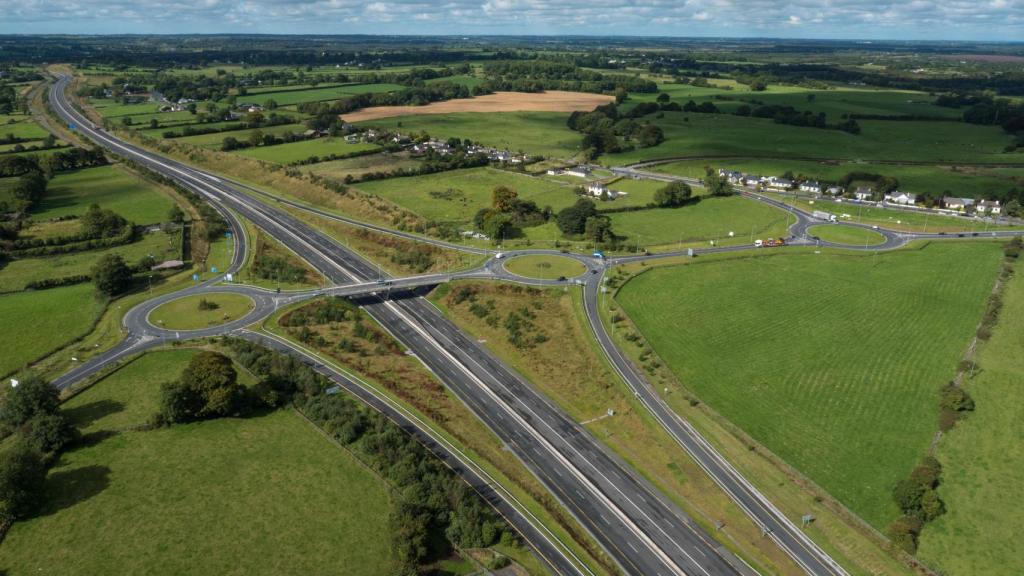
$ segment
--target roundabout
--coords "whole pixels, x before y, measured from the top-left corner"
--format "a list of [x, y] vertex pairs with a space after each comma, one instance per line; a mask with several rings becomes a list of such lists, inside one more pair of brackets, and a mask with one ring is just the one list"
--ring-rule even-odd
[[881, 233], [867, 227], [844, 224], [821, 224], [809, 227], [806, 232], [811, 236], [820, 238], [821, 241], [833, 244], [855, 246], [877, 246], [886, 243], [886, 237]]
[[190, 295], [168, 301], [154, 308], [148, 315], [149, 322], [154, 326], [165, 329], [186, 331], [203, 329], [221, 325], [245, 317], [255, 308], [255, 302], [249, 297], [243, 294], [228, 292], [210, 292]]
[[573, 278], [582, 275], [587, 271], [587, 267], [576, 258], [551, 254], [528, 254], [530, 255], [513, 256], [504, 262], [503, 268], [509, 273], [520, 277], [544, 280], [552, 280]]

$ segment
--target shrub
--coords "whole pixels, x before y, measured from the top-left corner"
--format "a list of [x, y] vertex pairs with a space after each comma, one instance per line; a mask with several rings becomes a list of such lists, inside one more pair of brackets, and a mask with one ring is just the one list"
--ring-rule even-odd
[[910, 516], [905, 515], [893, 522], [888, 529], [888, 535], [893, 544], [898, 548], [910, 554], [914, 554], [917, 550], [918, 538], [922, 527], [922, 523], [920, 519]]
[[29, 516], [38, 507], [46, 472], [46, 466], [42, 455], [24, 442], [17, 442], [14, 446], [0, 453], [0, 522], [8, 522]]
[[21, 380], [19, 385], [9, 390], [0, 406], [0, 421], [6, 428], [11, 429], [19, 427], [39, 415], [53, 414], [57, 412], [59, 405], [59, 395], [57, 389], [39, 377], [31, 375]]
[[56, 453], [77, 439], [78, 431], [67, 419], [62, 413], [38, 414], [25, 424], [22, 434], [25, 442], [40, 453]]

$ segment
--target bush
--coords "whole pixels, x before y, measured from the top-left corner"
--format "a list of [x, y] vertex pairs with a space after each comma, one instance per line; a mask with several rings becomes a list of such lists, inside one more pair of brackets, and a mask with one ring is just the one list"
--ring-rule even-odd
[[888, 535], [893, 544], [898, 548], [910, 554], [914, 554], [917, 550], [918, 538], [922, 527], [922, 523], [920, 519], [910, 516], [905, 515], [893, 522], [888, 529]]
[[61, 412], [45, 414], [38, 414], [26, 423], [22, 432], [23, 438], [26, 443], [40, 453], [56, 453], [77, 439], [78, 431]]
[[36, 510], [39, 504], [46, 473], [46, 466], [42, 455], [24, 442], [17, 442], [14, 446], [0, 453], [0, 522], [8, 522], [26, 517]]
[[221, 306], [215, 302], [208, 300], [202, 297], [198, 303], [198, 309], [201, 311], [210, 311], [218, 309]]
[[93, 267], [90, 274], [98, 290], [102, 293], [111, 296], [124, 292], [131, 285], [132, 274], [122, 257], [118, 254], [106, 254]]
[[59, 407], [59, 394], [56, 388], [37, 376], [31, 375], [21, 380], [19, 385], [10, 389], [0, 406], [0, 423], [10, 430], [17, 428], [39, 415], [55, 414]]

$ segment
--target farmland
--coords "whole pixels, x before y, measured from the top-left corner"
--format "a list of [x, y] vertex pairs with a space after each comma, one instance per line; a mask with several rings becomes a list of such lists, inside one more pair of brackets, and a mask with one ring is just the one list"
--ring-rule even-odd
[[280, 135], [286, 132], [290, 132], [300, 134], [306, 130], [305, 126], [301, 124], [286, 124], [280, 125], [230, 131], [182, 137], [175, 140], [175, 141], [213, 149], [220, 149], [222, 143], [225, 138], [232, 137], [240, 141], [246, 141], [253, 133], [258, 132], [265, 135]]
[[87, 283], [71, 286], [37, 291], [0, 294], [0, 315], [3, 319], [4, 328], [0, 335], [0, 347], [5, 351], [0, 357], [0, 376], [19, 369], [25, 364], [64, 345], [69, 341], [86, 334], [90, 329], [105, 307], [105, 302], [96, 296], [93, 285]]
[[936, 453], [944, 468], [940, 495], [947, 505], [947, 513], [926, 527], [922, 535], [918, 555], [932, 567], [946, 574], [1018, 574], [1024, 572], [1024, 563], [1019, 553], [1019, 538], [1015, 528], [1024, 520], [1021, 507], [1007, 504], [1024, 500], [1024, 488], [1019, 481], [1019, 471], [1024, 464], [1024, 432], [1021, 427], [1020, 383], [1024, 380], [1024, 361], [1020, 353], [1024, 346], [1024, 281], [1018, 263], [1016, 275], [1009, 280], [1004, 293], [1004, 303], [999, 322], [990, 341], [981, 345], [977, 361], [980, 366], [972, 379], [966, 380], [966, 388], [976, 401], [976, 411], [943, 437]]
[[332, 155], [345, 156], [364, 153], [380, 149], [377, 145], [365, 143], [348, 143], [342, 138], [332, 138], [328, 137], [275, 145], [244, 149], [236, 152], [239, 155], [280, 164], [286, 164], [309, 159], [314, 156], [325, 157]]
[[38, 221], [83, 214], [91, 204], [98, 204], [103, 208], [112, 210], [128, 220], [137, 224], [156, 224], [167, 220], [168, 212], [175, 203], [167, 196], [160, 193], [149, 183], [119, 167], [113, 166], [102, 166], [57, 174], [49, 184], [47, 192], [37, 208], [32, 211], [32, 218]]
[[366, 93], [390, 92], [400, 90], [405, 87], [395, 84], [348, 84], [343, 85], [294, 90], [290, 90], [283, 86], [281, 90], [272, 90], [262, 91], [255, 95], [243, 95], [238, 97], [239, 101], [244, 102], [252, 101], [257, 104], [261, 104], [267, 100], [274, 100], [280, 106], [285, 106], [308, 102], [314, 102], [334, 100], [348, 96]]
[[58, 566], [64, 574], [98, 574], [172, 572], [178, 574], [230, 573], [275, 574], [297, 570], [307, 573], [324, 573], [346, 565], [346, 573], [372, 575], [387, 573], [393, 568], [387, 521], [391, 507], [387, 490], [379, 479], [288, 409], [248, 418], [230, 418], [144, 431], [130, 430], [147, 422], [159, 401], [159, 383], [178, 374], [194, 352], [187, 350], [148, 353], [66, 403], [64, 410], [94, 441], [62, 455], [45, 482], [46, 506], [37, 517], [15, 524], [3, 543], [0, 568], [10, 575], [36, 573], [40, 566]]
[[382, 153], [322, 162], [304, 167], [307, 172], [340, 181], [344, 180], [347, 175], [356, 178], [370, 172], [381, 172], [399, 169], [415, 168], [421, 165], [420, 161], [411, 157], [406, 153], [398, 154]]
[[949, 380], [981, 314], [995, 275], [1001, 249], [996, 243], [936, 244], [873, 256], [832, 253], [776, 254], [649, 270], [625, 284], [616, 298], [661, 358], [685, 386], [701, 400], [880, 529], [897, 514], [889, 494], [896, 481], [905, 477], [926, 449], [937, 427], [937, 390]]
[[358, 122], [413, 115], [426, 115], [464, 113], [484, 113], [488, 114], [508, 112], [558, 112], [589, 111], [598, 106], [613, 101], [612, 97], [603, 95], [557, 91], [553, 90], [539, 93], [499, 92], [470, 98], [456, 99], [432, 103], [422, 106], [384, 106], [367, 108], [345, 115], [347, 121]]

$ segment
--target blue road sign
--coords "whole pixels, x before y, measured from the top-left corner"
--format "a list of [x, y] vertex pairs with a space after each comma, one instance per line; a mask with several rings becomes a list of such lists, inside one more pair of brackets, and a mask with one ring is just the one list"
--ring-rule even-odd
[[74, 130], [76, 129], [76, 124], [74, 123], [69, 123], [69, 129]]
[[199, 278], [199, 274], [194, 274], [193, 273], [192, 278], [194, 281], [198, 281], [200, 277]]
[[217, 267], [211, 267], [211, 272], [213, 273], [217, 273]]
[[593, 257], [600, 258], [604, 258], [604, 254], [603, 253], [599, 251], [595, 251], [593, 254]]
[[232, 232], [228, 231], [230, 232], [225, 232], [225, 238], [226, 238], [230, 239], [232, 236]]

